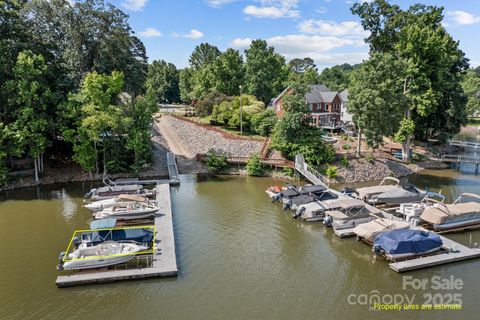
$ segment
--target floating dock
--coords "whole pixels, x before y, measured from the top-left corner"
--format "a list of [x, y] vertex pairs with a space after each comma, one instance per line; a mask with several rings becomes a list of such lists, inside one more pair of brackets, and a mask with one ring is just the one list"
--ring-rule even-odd
[[98, 270], [80, 272], [70, 275], [57, 277], [55, 284], [58, 288], [67, 287], [86, 284], [114, 282], [116, 281], [142, 279], [156, 277], [172, 277], [177, 275], [178, 271], [175, 249], [171, 203], [169, 182], [165, 180], [156, 181], [156, 200], [159, 210], [154, 220], [156, 231], [152, 267], [119, 270], [115, 270], [97, 271]]
[[442, 236], [440, 236], [443, 242], [442, 248], [446, 252], [413, 259], [388, 264], [390, 268], [399, 273], [431, 267], [461, 261], [467, 260], [480, 257], [480, 249], [467, 247], [454, 241]]

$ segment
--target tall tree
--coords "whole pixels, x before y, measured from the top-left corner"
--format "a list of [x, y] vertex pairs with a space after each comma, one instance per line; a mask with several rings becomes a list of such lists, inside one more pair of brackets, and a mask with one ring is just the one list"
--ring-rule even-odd
[[307, 71], [308, 69], [312, 69], [317, 70], [316, 66], [312, 58], [307, 57], [302, 59], [300, 58], [295, 58], [291, 60], [288, 64], [288, 65], [293, 72], [298, 73], [303, 73]]
[[348, 111], [352, 114], [353, 120], [359, 130], [357, 150], [357, 156], [360, 156], [360, 150], [362, 134], [365, 135], [367, 143], [370, 147], [375, 148], [382, 142], [384, 136], [392, 136], [398, 129], [399, 122], [402, 117], [402, 111], [405, 104], [405, 97], [403, 94], [402, 85], [404, 77], [405, 67], [396, 57], [388, 53], [374, 53], [369, 60], [365, 61], [361, 66], [352, 73], [351, 80], [351, 84], [349, 88], [349, 101], [347, 105]]
[[157, 102], [164, 102], [171, 103], [180, 101], [179, 78], [178, 72], [174, 64], [161, 60], [154, 60], [150, 66], [149, 64], [148, 76], [146, 82], [147, 91], [149, 94], [154, 96]]
[[215, 91], [224, 93], [232, 96], [239, 95], [240, 92], [239, 87], [244, 84], [244, 69], [243, 60], [239, 52], [239, 51], [229, 48], [229, 49], [216, 58], [212, 66], [212, 73], [214, 89]]
[[14, 68], [14, 78], [6, 83], [6, 88], [10, 97], [8, 101], [9, 108], [12, 110], [13, 124], [12, 124], [16, 137], [15, 141], [20, 149], [27, 151], [29, 155], [33, 158], [35, 171], [35, 181], [39, 183], [39, 173], [43, 173], [43, 154], [50, 140], [48, 134], [53, 126], [52, 121], [47, 112], [53, 101], [53, 94], [50, 89], [47, 76], [48, 68], [44, 60], [43, 56], [34, 54], [28, 50], [18, 55], [17, 62]]
[[288, 69], [285, 63], [284, 57], [275, 52], [273, 47], [267, 45], [266, 40], [253, 40], [249, 48], [245, 50], [246, 60], [246, 70], [245, 72], [247, 92], [255, 96], [266, 104], [268, 104], [272, 98], [283, 90], [284, 83], [287, 79], [288, 73]]
[[180, 98], [183, 103], [188, 103], [192, 102], [193, 98], [192, 92], [193, 86], [193, 78], [194, 70], [191, 68], [187, 68], [179, 70], [179, 86]]
[[323, 69], [318, 78], [319, 83], [326, 85], [330, 90], [337, 91], [341, 92], [349, 87], [350, 83], [350, 75], [353, 70], [356, 67], [346, 63], [345, 64], [333, 66], [334, 67]]
[[369, 3], [355, 3], [351, 11], [361, 17], [363, 27], [372, 34], [366, 39], [370, 46], [370, 52], [390, 52], [405, 63], [405, 76], [403, 83], [403, 92], [407, 99], [404, 108], [404, 117], [401, 121], [395, 138], [403, 144], [402, 152], [404, 160], [408, 161], [410, 156], [409, 150], [411, 137], [415, 133], [417, 137], [425, 139], [441, 132], [454, 133], [458, 132], [461, 125], [466, 122], [465, 99], [460, 83], [462, 73], [468, 66], [464, 54], [458, 47], [458, 43], [446, 32], [441, 23], [443, 18], [443, 8], [417, 4], [404, 11], [395, 5], [391, 5], [385, 0], [375, 0]]
[[215, 46], [211, 45], [208, 43], [201, 43], [200, 45], [196, 46], [189, 59], [191, 67], [195, 69], [199, 69], [207, 65], [212, 64], [215, 60], [221, 53], [219, 49]]
[[467, 106], [467, 113], [469, 117], [478, 117], [480, 114], [480, 76], [472, 69], [467, 72], [462, 82], [462, 87], [466, 94], [468, 99]]

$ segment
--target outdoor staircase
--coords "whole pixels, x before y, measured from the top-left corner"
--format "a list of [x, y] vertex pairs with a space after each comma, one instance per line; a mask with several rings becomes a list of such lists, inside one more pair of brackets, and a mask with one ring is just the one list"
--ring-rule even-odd
[[301, 174], [308, 180], [312, 183], [316, 185], [322, 185], [327, 187], [328, 181], [326, 177], [325, 177], [316, 170], [312, 168], [309, 168], [308, 164], [306, 163], [302, 154], [298, 154], [295, 158], [295, 169]]

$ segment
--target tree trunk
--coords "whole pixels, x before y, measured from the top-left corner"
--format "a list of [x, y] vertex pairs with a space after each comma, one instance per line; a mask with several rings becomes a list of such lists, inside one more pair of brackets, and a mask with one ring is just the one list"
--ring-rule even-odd
[[103, 178], [105, 179], [107, 173], [106, 162], [106, 149], [105, 151], [106, 147], [105, 140], [104, 138], [103, 151]]
[[96, 175], [100, 174], [99, 173], [98, 157], [97, 144], [95, 140], [94, 142], [95, 158], [95, 163]]
[[38, 159], [36, 155], [34, 158], [33, 156], [34, 163], [34, 167], [35, 183], [37, 184], [39, 183], [38, 170], [38, 165], [37, 160], [38, 162], [37, 158]]
[[43, 176], [44, 168], [44, 156], [43, 158], [44, 153], [43, 152], [40, 156], [41, 162], [40, 161], [41, 165], [41, 172]]
[[[405, 140], [402, 145], [402, 160], [406, 162], [409, 162], [410, 160], [410, 142], [411, 138], [410, 134], [407, 134]], [[407, 109], [405, 116], [406, 119], [409, 120], [411, 119], [411, 110], [409, 109]]]
[[359, 158], [361, 157], [361, 143], [362, 133], [362, 129], [363, 128], [359, 127], [358, 133], [358, 137], [356, 153], [356, 157]]

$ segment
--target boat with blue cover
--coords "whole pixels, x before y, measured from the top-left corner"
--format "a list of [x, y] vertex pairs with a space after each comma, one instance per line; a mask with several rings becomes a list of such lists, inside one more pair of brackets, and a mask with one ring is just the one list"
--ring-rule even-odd
[[433, 253], [440, 250], [443, 244], [441, 237], [436, 233], [429, 231], [417, 229], [403, 229], [399, 230], [394, 230], [380, 234], [375, 240], [373, 246], [373, 250], [376, 255], [383, 255], [389, 260], [393, 261], [406, 259]]
[[77, 247], [82, 244], [86, 246], [94, 246], [106, 241], [134, 241], [138, 243], [150, 245], [153, 240], [154, 236], [152, 228], [144, 228], [138, 227], [122, 229], [120, 228], [114, 228], [117, 220], [112, 218], [110, 219], [93, 220], [90, 225], [92, 231], [84, 232], [80, 236], [73, 239], [73, 244]]

